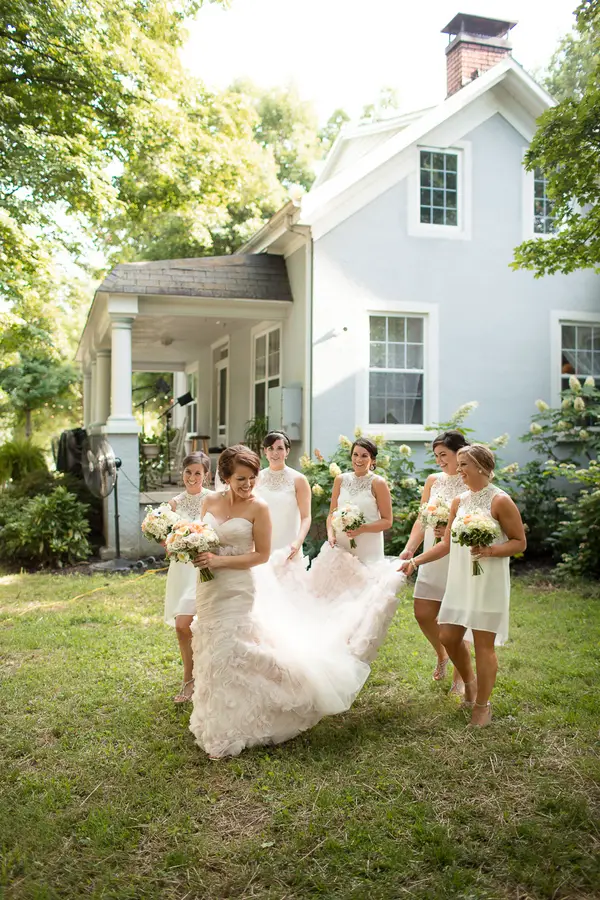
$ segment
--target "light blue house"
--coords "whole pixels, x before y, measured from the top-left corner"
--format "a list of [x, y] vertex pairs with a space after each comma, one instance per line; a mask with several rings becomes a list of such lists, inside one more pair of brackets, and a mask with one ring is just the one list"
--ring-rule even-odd
[[[240, 441], [246, 420], [270, 410], [272, 424], [291, 429], [296, 455], [317, 447], [325, 454], [333, 449], [340, 433], [351, 434], [356, 426], [421, 449], [428, 425], [445, 419], [465, 401], [480, 401], [469, 423], [488, 440], [507, 431], [513, 438], [505, 459], [524, 459], [527, 450], [515, 439], [527, 429], [537, 397], [555, 404], [566, 375], [600, 377], [600, 281], [591, 271], [534, 279], [532, 273], [510, 269], [514, 248], [525, 238], [552, 234], [554, 224], [542, 174], [527, 174], [521, 164], [541, 113], [554, 101], [511, 57], [507, 35], [514, 23], [460, 15], [447, 26], [448, 96], [440, 105], [373, 124], [345, 128], [339, 136], [314, 187], [301, 201], [287, 203], [233, 258], [118, 265], [99, 289], [81, 342], [80, 357], [86, 376], [86, 424], [107, 434], [123, 458], [130, 480], [137, 484], [137, 425], [122, 414], [131, 410], [131, 370], [124, 380], [123, 368], [176, 372], [180, 389], [190, 388], [196, 398], [186, 428], [209, 435], [213, 444]], [[133, 554], [138, 548], [139, 496], [130, 492], [127, 545]], [[119, 340], [119, 359], [111, 351], [111, 335]]]

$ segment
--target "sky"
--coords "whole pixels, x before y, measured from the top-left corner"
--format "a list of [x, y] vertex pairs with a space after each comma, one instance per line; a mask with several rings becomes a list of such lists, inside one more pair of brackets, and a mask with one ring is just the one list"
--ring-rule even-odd
[[240, 76], [249, 77], [262, 87], [295, 85], [303, 99], [313, 101], [321, 121], [326, 121], [333, 110], [342, 106], [354, 119], [359, 116], [365, 104], [375, 101], [382, 87], [396, 87], [402, 109], [408, 110], [434, 104], [444, 99], [446, 79], [444, 50], [449, 37], [439, 32], [460, 11], [519, 22], [511, 33], [514, 58], [529, 71], [545, 66], [561, 36], [570, 30], [577, 0], [469, 0], [461, 5], [457, 0], [421, 0], [410, 4], [399, 0], [232, 0], [229, 10], [210, 3], [204, 5], [195, 20], [188, 25], [190, 37], [181, 54], [187, 68], [212, 88], [223, 88]]

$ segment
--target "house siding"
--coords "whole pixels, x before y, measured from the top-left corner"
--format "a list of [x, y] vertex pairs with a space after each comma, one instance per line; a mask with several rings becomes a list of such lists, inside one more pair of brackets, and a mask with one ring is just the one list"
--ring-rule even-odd
[[[471, 143], [472, 171], [472, 239], [452, 240], [408, 235], [408, 180], [403, 180], [315, 242], [314, 283], [314, 442], [324, 453], [333, 449], [339, 433], [351, 433], [356, 423], [357, 360], [361, 343], [369, 340], [363, 328], [353, 327], [354, 320], [364, 321], [364, 310], [377, 309], [380, 303], [437, 304], [439, 315], [439, 420], [444, 422], [459, 405], [475, 399], [480, 405], [467, 422], [483, 440], [507, 431], [512, 438], [503, 458], [524, 461], [528, 451], [516, 438], [527, 430], [537, 397], [551, 401], [551, 310], [600, 311], [598, 276], [586, 271], [535, 279], [532, 273], [510, 269], [514, 248], [524, 239], [523, 206], [524, 182], [522, 160], [526, 140], [498, 113], [462, 138]], [[330, 330], [346, 326], [349, 331], [327, 337]]]

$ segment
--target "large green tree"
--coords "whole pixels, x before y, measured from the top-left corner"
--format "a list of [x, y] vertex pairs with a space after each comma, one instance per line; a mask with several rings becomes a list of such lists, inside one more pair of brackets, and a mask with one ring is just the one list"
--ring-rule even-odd
[[554, 202], [554, 212], [558, 228], [552, 237], [526, 241], [516, 249], [514, 267], [532, 270], [537, 277], [558, 272], [567, 273], [584, 268], [598, 268], [600, 264], [600, 183], [598, 163], [600, 156], [600, 0], [584, 0], [576, 10], [576, 33], [562, 45], [563, 68], [558, 67], [552, 76], [555, 89], [563, 96], [558, 105], [546, 111], [540, 118], [537, 131], [526, 155], [525, 163], [528, 170], [542, 169], [548, 180], [548, 193]]
[[47, 353], [39, 352], [35, 354], [20, 353], [18, 361], [0, 371], [0, 387], [7, 397], [8, 403], [1, 411], [14, 417], [14, 423], [17, 427], [23, 425], [26, 438], [31, 438], [35, 423], [34, 414], [45, 409], [52, 418], [59, 412], [76, 405], [78, 398], [77, 386], [79, 379], [79, 373], [72, 365]]

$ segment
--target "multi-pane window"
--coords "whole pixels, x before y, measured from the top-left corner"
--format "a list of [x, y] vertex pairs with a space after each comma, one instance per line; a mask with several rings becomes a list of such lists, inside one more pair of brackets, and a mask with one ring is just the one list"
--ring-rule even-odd
[[197, 430], [197, 406], [198, 392], [197, 388], [198, 382], [198, 377], [196, 373], [189, 373], [187, 376], [187, 389], [193, 398], [193, 402], [187, 405], [187, 429], [190, 434], [196, 434]]
[[420, 223], [448, 226], [458, 226], [458, 155], [454, 153], [437, 152], [426, 150], [420, 150]]
[[567, 389], [569, 385], [569, 376], [574, 375], [583, 381], [590, 376], [595, 377], [596, 385], [600, 384], [600, 324], [561, 324], [561, 390]]
[[556, 225], [554, 215], [554, 204], [547, 194], [547, 180], [540, 168], [536, 168], [534, 172], [534, 233], [539, 234], [553, 234], [556, 230]]
[[424, 318], [416, 316], [394, 316], [372, 315], [370, 319], [369, 413], [369, 425], [395, 425], [399, 424], [422, 425], [424, 417], [423, 403], [424, 393]]
[[280, 386], [281, 368], [280, 352], [281, 336], [281, 330], [279, 326], [274, 329], [255, 337], [254, 370], [254, 417], [266, 417], [268, 412], [268, 389]]

